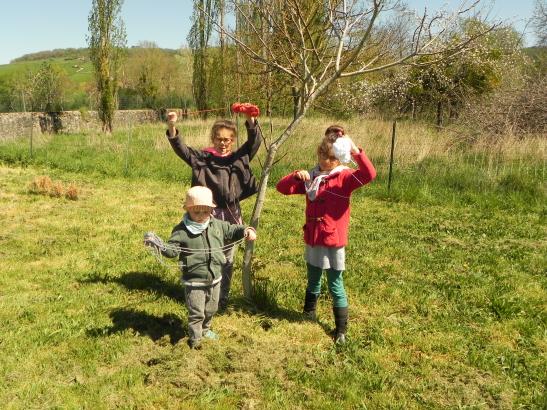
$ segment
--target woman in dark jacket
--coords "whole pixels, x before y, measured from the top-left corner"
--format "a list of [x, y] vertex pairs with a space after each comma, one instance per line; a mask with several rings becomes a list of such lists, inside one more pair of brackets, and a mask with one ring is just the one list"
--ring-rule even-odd
[[[219, 120], [214, 123], [211, 130], [211, 138], [212, 146], [201, 150], [190, 147], [184, 143], [176, 127], [177, 115], [174, 111], [167, 114], [168, 127], [166, 135], [175, 153], [192, 168], [192, 177], [191, 186], [207, 186], [213, 193], [213, 198], [217, 207], [213, 211], [213, 217], [235, 224], [242, 224], [240, 201], [255, 194], [257, 190], [257, 182], [251, 171], [250, 162], [260, 147], [262, 137], [256, 118], [246, 113], [247, 140], [238, 150], [232, 151], [233, 144], [237, 135], [237, 128], [234, 122], [229, 120]], [[223, 267], [219, 306], [222, 311], [227, 307], [233, 269], [233, 248], [226, 252], [226, 263]]]

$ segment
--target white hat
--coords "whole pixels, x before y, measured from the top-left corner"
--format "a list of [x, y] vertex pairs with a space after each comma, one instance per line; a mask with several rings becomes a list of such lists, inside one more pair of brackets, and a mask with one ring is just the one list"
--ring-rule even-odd
[[213, 201], [213, 197], [212, 192], [209, 188], [202, 186], [194, 186], [187, 191], [185, 200], [184, 204], [184, 208], [187, 209], [194, 206], [206, 206], [214, 208], [216, 206]]

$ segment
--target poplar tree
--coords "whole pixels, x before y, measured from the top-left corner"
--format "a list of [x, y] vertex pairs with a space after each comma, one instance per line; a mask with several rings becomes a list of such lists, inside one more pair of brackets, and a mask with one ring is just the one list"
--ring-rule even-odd
[[92, 0], [92, 6], [88, 20], [88, 27], [89, 33], [87, 38], [90, 54], [90, 58], [94, 68], [95, 77], [98, 94], [98, 113], [103, 125], [103, 132], [111, 133], [113, 129], [113, 120], [114, 112], [117, 106], [118, 76], [126, 44], [126, 34], [124, 24], [120, 16], [123, 0]]

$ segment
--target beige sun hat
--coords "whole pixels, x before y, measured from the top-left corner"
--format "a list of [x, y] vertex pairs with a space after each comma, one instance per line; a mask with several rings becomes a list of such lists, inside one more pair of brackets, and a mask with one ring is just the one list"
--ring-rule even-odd
[[216, 206], [213, 201], [213, 196], [212, 192], [209, 188], [202, 186], [194, 186], [187, 191], [183, 207], [187, 209], [194, 206], [206, 206], [214, 208]]

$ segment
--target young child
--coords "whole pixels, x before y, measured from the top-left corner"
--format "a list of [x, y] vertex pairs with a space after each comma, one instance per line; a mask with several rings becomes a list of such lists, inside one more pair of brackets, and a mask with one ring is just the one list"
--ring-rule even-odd
[[[336, 327], [334, 337], [335, 343], [345, 343], [348, 317], [348, 301], [344, 287], [342, 274], [345, 269], [345, 247], [347, 243], [350, 212], [350, 197], [353, 191], [373, 180], [376, 175], [375, 168], [362, 150], [355, 145], [344, 133], [343, 127], [331, 126], [327, 130], [323, 139], [317, 150], [318, 164], [310, 171], [298, 170], [282, 178], [277, 185], [277, 190], [284, 195], [299, 194], [306, 194], [306, 221], [304, 226], [305, 258], [307, 265], [307, 286], [304, 305], [304, 314], [315, 321], [316, 315], [316, 305], [320, 293], [322, 272], [326, 269], [329, 290], [333, 300], [333, 313]], [[342, 165], [334, 153], [333, 145], [338, 138], [347, 138], [346, 144], [351, 147], [351, 156], [359, 167], [355, 170]]]
[[223, 248], [227, 242], [231, 242], [244, 238], [253, 242], [256, 238], [256, 231], [251, 227], [232, 224], [218, 219], [211, 215], [215, 207], [212, 191], [208, 187], [194, 186], [187, 191], [183, 207], [186, 211], [181, 222], [173, 228], [171, 236], [166, 247], [145, 236], [145, 245], [156, 246], [162, 255], [171, 258], [178, 256], [182, 266], [182, 281], [185, 286], [185, 301], [188, 312], [189, 336], [189, 344], [191, 348], [199, 349], [202, 337], [215, 340], [219, 338], [211, 329], [211, 319], [218, 309], [221, 275], [221, 270], [226, 261]]
[[[202, 150], [198, 150], [188, 146], [183, 141], [176, 126], [177, 116], [176, 112], [171, 112], [166, 115], [168, 124], [166, 135], [175, 153], [192, 168], [192, 186], [200, 185], [210, 188], [213, 193], [213, 198], [217, 206], [213, 211], [213, 215], [217, 218], [235, 224], [242, 224], [240, 201], [255, 194], [257, 190], [257, 182], [251, 171], [250, 162], [256, 154], [260, 146], [262, 138], [256, 118], [246, 113], [246, 124], [248, 139], [239, 149], [233, 152], [233, 144], [237, 136], [237, 129], [235, 123], [229, 120], [218, 120], [213, 124], [210, 135], [212, 146]], [[222, 268], [222, 279], [219, 305], [221, 310], [227, 308], [233, 270], [233, 261], [234, 247], [225, 252], [226, 260]]]

